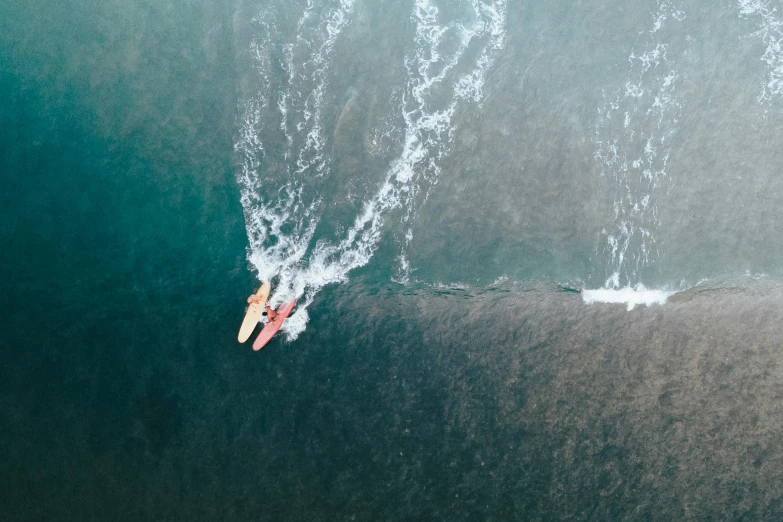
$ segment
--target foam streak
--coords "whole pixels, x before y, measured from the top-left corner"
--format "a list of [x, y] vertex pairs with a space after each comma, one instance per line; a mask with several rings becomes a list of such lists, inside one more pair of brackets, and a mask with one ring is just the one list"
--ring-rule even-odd
[[[278, 95], [276, 103], [281, 119], [280, 128], [286, 134], [288, 182], [273, 194], [264, 194], [270, 189], [262, 183], [263, 145], [258, 138], [265, 109], [271, 105], [265, 93], [247, 103], [240, 126], [240, 138], [237, 148], [242, 160], [239, 176], [250, 244], [249, 260], [262, 279], [278, 275], [278, 284], [270, 302], [274, 306], [295, 297], [299, 299], [298, 311], [285, 322], [284, 330], [291, 340], [304, 330], [308, 319], [307, 309], [320, 289], [329, 284], [345, 281], [350, 271], [369, 262], [381, 237], [384, 225], [392, 215], [399, 218], [406, 229], [400, 242], [402, 278], [406, 278], [410, 268], [404, 254], [412, 238], [411, 221], [441, 174], [440, 161], [449, 151], [454, 131], [452, 120], [458, 104], [466, 102], [480, 103], [484, 96], [486, 71], [492, 66], [505, 38], [506, 0], [483, 1], [471, 0], [472, 19], [442, 23], [439, 8], [434, 0], [416, 0], [412, 16], [415, 27], [414, 48], [405, 58], [406, 77], [398, 108], [405, 126], [401, 153], [392, 163], [376, 193], [366, 198], [361, 210], [350, 226], [336, 237], [321, 237], [312, 245], [322, 206], [319, 196], [307, 198], [319, 179], [329, 173], [329, 159], [326, 153], [322, 114], [334, 43], [351, 19], [353, 0], [342, 0], [320, 20], [311, 0], [297, 24], [296, 41], [283, 47], [281, 67], [288, 75], [284, 93]], [[274, 30], [271, 23], [266, 22], [265, 29]], [[268, 69], [269, 59], [265, 58], [263, 64]]]
[[643, 52], [632, 51], [628, 58], [630, 73], [625, 85], [615, 90], [598, 112], [599, 121], [596, 127], [596, 157], [599, 161], [601, 178], [614, 188], [613, 223], [601, 231], [603, 245], [602, 252], [607, 261], [607, 272], [604, 287], [615, 289], [639, 284], [642, 270], [653, 265], [658, 255], [654, 233], [658, 223], [658, 210], [656, 204], [656, 192], [668, 176], [667, 170], [673, 137], [682, 106], [675, 95], [679, 74], [670, 61], [668, 44], [663, 43], [661, 33], [669, 20], [681, 21], [685, 15], [668, 1], [659, 1], [652, 27], [647, 33], [647, 44]]

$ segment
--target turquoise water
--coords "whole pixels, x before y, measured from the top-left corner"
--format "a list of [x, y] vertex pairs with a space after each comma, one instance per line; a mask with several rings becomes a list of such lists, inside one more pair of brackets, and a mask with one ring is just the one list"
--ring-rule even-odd
[[[0, 345], [0, 508], [8, 520], [775, 520], [781, 518], [781, 325], [780, 151], [783, 102], [780, 7], [754, 2], [541, 3], [325, 0], [262, 3], [230, 0], [218, 2], [76, 2], [56, 6], [37, 1], [0, 5], [0, 110], [2, 338]], [[301, 305], [287, 328], [260, 354], [235, 341], [247, 297], [261, 277], [274, 277], [276, 303], [296, 295]]]

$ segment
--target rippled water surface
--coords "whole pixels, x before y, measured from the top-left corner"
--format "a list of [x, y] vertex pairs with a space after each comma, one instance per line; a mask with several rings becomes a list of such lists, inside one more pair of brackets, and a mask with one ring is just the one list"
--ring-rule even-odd
[[[36, 0], [0, 5], [0, 147], [2, 222], [0, 381], [2, 512], [11, 520], [776, 520], [783, 516], [780, 346], [783, 206], [783, 5], [774, 0], [588, 2], [484, 0], [251, 0], [46, 3]], [[273, 305], [297, 298], [299, 307], [262, 353], [235, 342], [247, 295], [266, 278], [274, 279]]]

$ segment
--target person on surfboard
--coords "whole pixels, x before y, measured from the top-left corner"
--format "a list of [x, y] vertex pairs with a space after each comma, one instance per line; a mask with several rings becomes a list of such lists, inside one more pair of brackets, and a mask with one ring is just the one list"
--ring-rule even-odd
[[265, 312], [261, 315], [266, 315], [269, 321], [273, 321], [276, 317], [277, 316], [277, 312], [269, 307], [268, 303], [266, 306], [265, 304]]
[[247, 299], [247, 304], [259, 304], [264, 303], [265, 311], [261, 314], [267, 317], [269, 321], [273, 321], [277, 315], [276, 311], [272, 309], [266, 302], [266, 299], [256, 294], [251, 294]]

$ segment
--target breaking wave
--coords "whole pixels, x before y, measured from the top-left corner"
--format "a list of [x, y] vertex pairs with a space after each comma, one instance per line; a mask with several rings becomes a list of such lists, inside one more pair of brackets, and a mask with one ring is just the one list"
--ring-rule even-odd
[[625, 83], [604, 97], [606, 101], [598, 110], [598, 122], [596, 128], [596, 157], [599, 162], [601, 178], [613, 193], [612, 223], [601, 230], [600, 255], [605, 261], [604, 288], [583, 293], [586, 302], [627, 302], [630, 309], [640, 303], [665, 301], [666, 292], [647, 290], [641, 282], [643, 272], [653, 265], [658, 256], [655, 233], [659, 218], [656, 202], [656, 192], [668, 176], [667, 170], [673, 138], [682, 106], [676, 95], [676, 89], [680, 76], [669, 54], [670, 49], [663, 36], [665, 26], [670, 23], [682, 21], [686, 15], [669, 1], [659, 1], [651, 28], [645, 32], [645, 41], [642, 52], [633, 50], [628, 57], [630, 71]]
[[613, 304], [625, 304], [629, 312], [637, 306], [642, 305], [648, 306], [665, 304], [668, 298], [676, 292], [661, 290], [652, 290], [648, 289], [641, 284], [632, 287], [628, 287], [616, 289], [612, 288], [606, 288], [590, 290], [585, 290], [581, 292], [582, 298], [586, 304], [602, 303]]

